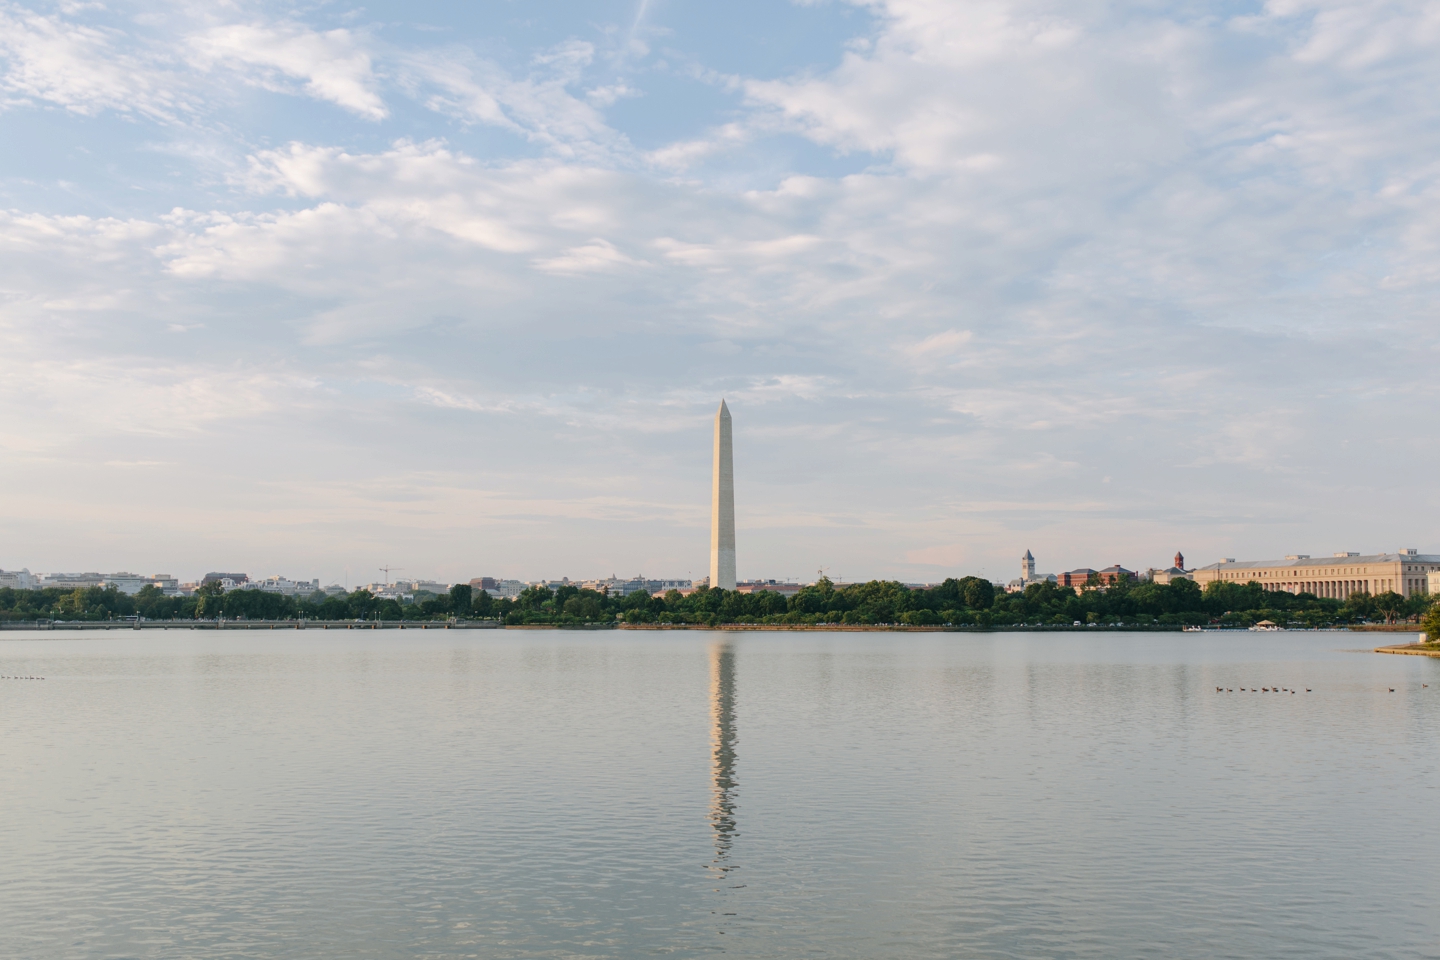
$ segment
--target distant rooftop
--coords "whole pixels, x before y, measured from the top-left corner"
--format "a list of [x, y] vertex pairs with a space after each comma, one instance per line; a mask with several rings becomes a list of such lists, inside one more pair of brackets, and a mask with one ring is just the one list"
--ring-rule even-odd
[[1328, 557], [1314, 558], [1304, 555], [1292, 555], [1283, 560], [1236, 561], [1228, 559], [1199, 568], [1205, 570], [1231, 569], [1235, 570], [1290, 567], [1297, 568], [1307, 568], [1362, 564], [1410, 562], [1423, 563], [1440, 563], [1440, 555], [1425, 555], [1409, 552], [1400, 552], [1372, 555], [1363, 555], [1347, 552]]

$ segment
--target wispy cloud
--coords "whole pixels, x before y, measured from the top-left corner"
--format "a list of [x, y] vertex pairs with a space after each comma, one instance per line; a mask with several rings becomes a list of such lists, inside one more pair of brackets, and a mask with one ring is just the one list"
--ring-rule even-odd
[[92, 116], [106, 110], [138, 114], [160, 121], [171, 121], [188, 113], [196, 105], [174, 65], [152, 51], [136, 46], [118, 30], [86, 25], [57, 15], [45, 15], [14, 5], [0, 3], [0, 88], [14, 105], [27, 102], [53, 103], [77, 114]]
[[318, 31], [294, 22], [234, 24], [212, 28], [188, 38], [195, 64], [205, 69], [225, 65], [239, 72], [247, 81], [279, 92], [297, 92], [293, 82], [300, 82], [299, 92], [338, 105], [367, 120], [382, 120], [390, 114], [379, 93], [371, 57], [362, 38], [346, 28]]
[[594, 58], [594, 47], [587, 42], [571, 41], [536, 54], [528, 76], [516, 77], [492, 61], [478, 57], [470, 50], [454, 48], [411, 52], [396, 58], [401, 84], [429, 108], [467, 121], [506, 128], [564, 157], [589, 161], [627, 157], [632, 151], [625, 137], [607, 125], [598, 108], [635, 93], [622, 82], [606, 87], [595, 87], [578, 95], [570, 88], [580, 86], [584, 70]]
[[585, 273], [608, 270], [623, 267], [643, 266], [648, 264], [628, 256], [620, 251], [610, 242], [602, 238], [594, 238], [588, 243], [566, 249], [559, 257], [537, 259], [534, 264], [543, 271], [554, 273]]
[[[248, 519], [322, 514], [336, 529], [361, 516], [379, 539], [458, 564], [480, 562], [442, 537], [444, 510], [475, 508], [490, 551], [542, 576], [545, 549], [574, 557], [571, 574], [655, 555], [678, 570], [703, 546], [709, 419], [721, 394], [735, 413], [748, 553], [793, 571], [844, 558], [849, 576], [985, 564], [1031, 546], [1059, 567], [1091, 563], [1102, 545], [1165, 542], [1161, 557], [1103, 556], [1136, 564], [1165, 559], [1178, 541], [1257, 550], [1310, 528], [1394, 541], [1421, 525], [1437, 454], [1411, 415], [1435, 402], [1433, 305], [1440, 280], [1440, 37], [1432, 4], [1287, 0], [1229, 16], [1198, 17], [1183, 5], [1066, 5], [1030, 0], [879, 0], [853, 18], [838, 4], [783, 6], [761, 17], [831, 18], [792, 54], [737, 59], [676, 4], [652, 8], [623, 23], [411, 30], [320, 7], [268, 18], [256, 8], [70, 9], [0, 6], [0, 91], [37, 133], [36, 149], [3, 171], [0, 222], [0, 446], [29, 465], [0, 495], [69, 489], [58, 463], [106, 465], [119, 504], [147, 485], [169, 484], [177, 511], [211, 509], [193, 490], [224, 490], [222, 513], [238, 541], [265, 548]], [[1377, 454], [1402, 477], [1390, 507], [1363, 496]], [[376, 506], [388, 496], [426, 503], [424, 537]], [[677, 527], [634, 533], [645, 502], [668, 504]], [[396, 469], [420, 450], [449, 464], [437, 474]], [[1284, 529], [1235, 526], [1239, 503]], [[299, 464], [279, 493], [270, 463]]]

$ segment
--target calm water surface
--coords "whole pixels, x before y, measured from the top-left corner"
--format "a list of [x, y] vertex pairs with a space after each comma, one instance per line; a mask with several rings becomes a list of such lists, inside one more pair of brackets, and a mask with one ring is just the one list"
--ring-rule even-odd
[[[0, 680], [0, 957], [28, 958], [773, 957], [1440, 957], [1440, 661], [1363, 653], [1375, 638], [1352, 634], [785, 634], [313, 631], [3, 635], [0, 674], [45, 676], [43, 681]], [[1300, 693], [1240, 693], [1256, 685], [1296, 688]]]

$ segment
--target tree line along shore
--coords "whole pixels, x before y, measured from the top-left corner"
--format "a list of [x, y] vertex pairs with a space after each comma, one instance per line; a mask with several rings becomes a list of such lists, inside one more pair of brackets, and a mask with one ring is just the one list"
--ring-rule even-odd
[[1440, 638], [1440, 608], [1428, 595], [1405, 598], [1392, 591], [1373, 596], [1357, 592], [1345, 600], [1267, 590], [1259, 583], [1212, 582], [1202, 589], [1190, 579], [1161, 584], [1125, 579], [1105, 587], [1095, 582], [1078, 591], [1043, 581], [1008, 595], [983, 578], [963, 577], [920, 590], [889, 580], [839, 586], [824, 578], [789, 597], [768, 590], [749, 593], [703, 588], [685, 595], [673, 590], [655, 597], [641, 591], [622, 597], [572, 586], [527, 588], [516, 598], [497, 599], [461, 583], [442, 596], [421, 592], [410, 603], [379, 597], [361, 589], [347, 594], [292, 597], [252, 590], [224, 590], [210, 583], [191, 596], [167, 596], [151, 585], [130, 596], [113, 588], [0, 590], [0, 620], [99, 621], [138, 617], [148, 620], [348, 620], [424, 622], [457, 619], [494, 619], [507, 625], [658, 624], [713, 626], [728, 624], [784, 625], [1033, 626], [1247, 626], [1266, 621], [1282, 626], [1312, 628], [1370, 623], [1417, 622], [1435, 639]]

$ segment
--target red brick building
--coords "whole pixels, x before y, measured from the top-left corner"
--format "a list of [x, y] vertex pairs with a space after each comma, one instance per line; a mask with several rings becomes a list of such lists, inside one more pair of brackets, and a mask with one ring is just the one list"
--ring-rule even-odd
[[1088, 584], [1092, 575], [1098, 576], [1099, 587], [1103, 589], [1116, 583], [1123, 575], [1133, 581], [1137, 579], [1135, 572], [1118, 565], [1113, 565], [1101, 570], [1094, 570], [1090, 568], [1080, 568], [1059, 575], [1059, 585], [1079, 590]]

